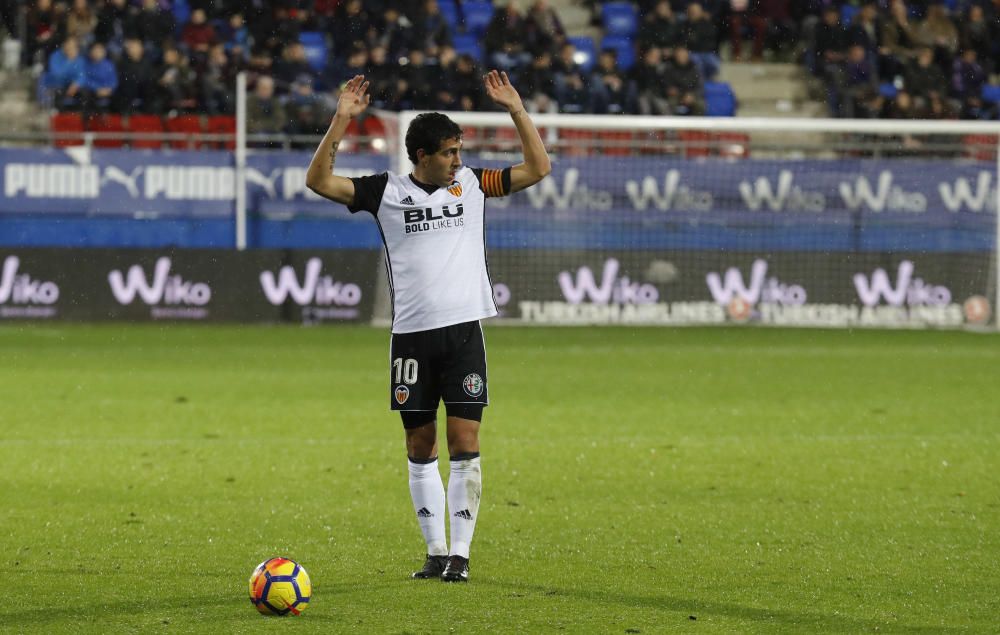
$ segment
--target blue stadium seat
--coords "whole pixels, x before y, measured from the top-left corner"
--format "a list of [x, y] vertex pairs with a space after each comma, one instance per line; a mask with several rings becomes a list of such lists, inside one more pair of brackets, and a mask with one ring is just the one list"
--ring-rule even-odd
[[191, 14], [191, 10], [187, 0], [175, 0], [172, 4], [171, 8], [178, 31], [178, 33], [189, 20]]
[[454, 0], [438, 0], [438, 4], [441, 14], [445, 19], [453, 33], [458, 30], [458, 22], [459, 12]]
[[883, 97], [887, 99], [894, 99], [898, 93], [897, 87], [892, 83], [885, 82], [887, 83], [880, 83], [879, 88], [879, 94]]
[[705, 82], [704, 87], [704, 92], [706, 104], [706, 116], [715, 117], [730, 117], [735, 115], [736, 109], [736, 98], [734, 93], [730, 84], [723, 82]]
[[849, 4], [844, 4], [841, 8], [841, 25], [847, 26], [851, 24], [855, 15], [861, 10], [857, 6]]
[[1000, 85], [988, 84], [985, 84], [982, 89], [981, 97], [983, 101], [995, 103], [1000, 102]]
[[576, 60], [583, 71], [589, 73], [592, 69], [596, 61], [596, 48], [593, 39], [587, 36], [573, 36], [566, 39], [576, 47]]
[[465, 32], [481, 36], [485, 33], [486, 29], [492, 18], [494, 11], [493, 3], [489, 0], [470, 0], [462, 3], [462, 8], [464, 15]]
[[464, 33], [453, 34], [452, 41], [457, 54], [469, 54], [477, 63], [481, 63], [483, 59], [483, 53], [481, 44], [478, 36], [474, 34]]
[[301, 32], [299, 39], [300, 43], [304, 46], [307, 60], [310, 66], [317, 71], [324, 69], [326, 65], [329, 52], [324, 36], [322, 32]]
[[609, 36], [603, 38], [601, 44], [601, 49], [612, 49], [616, 51], [618, 65], [621, 70], [629, 70], [633, 65], [636, 57], [634, 44], [630, 38], [623, 36]]
[[602, 20], [606, 33], [610, 35], [632, 36], [638, 31], [638, 19], [634, 5], [630, 2], [610, 2], [605, 4], [602, 9]]

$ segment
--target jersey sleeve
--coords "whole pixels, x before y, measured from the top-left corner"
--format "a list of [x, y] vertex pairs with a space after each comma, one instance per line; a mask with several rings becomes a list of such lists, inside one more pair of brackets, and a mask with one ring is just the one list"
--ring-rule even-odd
[[388, 172], [379, 174], [360, 177], [354, 177], [350, 179], [355, 185], [354, 205], [347, 206], [350, 213], [356, 213], [360, 211], [368, 211], [375, 215], [377, 215], [388, 180]]
[[501, 197], [510, 194], [511, 186], [511, 167], [501, 169], [489, 169], [473, 168], [472, 170], [479, 182], [480, 188], [485, 194], [487, 198], [496, 197]]

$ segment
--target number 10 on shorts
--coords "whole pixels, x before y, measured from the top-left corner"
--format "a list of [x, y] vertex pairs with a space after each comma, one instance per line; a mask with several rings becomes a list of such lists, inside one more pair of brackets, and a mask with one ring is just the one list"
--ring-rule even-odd
[[418, 364], [417, 360], [410, 358], [411, 359], [395, 358], [392, 363], [394, 375], [394, 383], [404, 383], [411, 386], [417, 382], [418, 374]]

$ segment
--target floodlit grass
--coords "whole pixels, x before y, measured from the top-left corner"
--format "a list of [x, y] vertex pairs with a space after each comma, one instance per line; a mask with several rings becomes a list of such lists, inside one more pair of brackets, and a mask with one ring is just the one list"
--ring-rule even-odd
[[408, 573], [422, 562], [423, 545], [409, 500], [401, 425], [387, 409], [388, 333], [377, 329], [213, 326], [7, 325], [0, 327], [0, 551], [5, 580], [0, 622], [2, 632], [273, 632], [277, 619], [260, 617], [247, 600], [246, 582], [254, 566], [270, 556], [286, 555], [305, 565], [314, 583], [313, 603], [302, 617], [280, 620], [283, 632], [565, 632], [571, 633], [996, 631], [1000, 577], [1000, 337], [965, 333], [735, 329], [487, 329], [491, 398], [482, 433], [484, 490], [468, 586], [408, 580]]

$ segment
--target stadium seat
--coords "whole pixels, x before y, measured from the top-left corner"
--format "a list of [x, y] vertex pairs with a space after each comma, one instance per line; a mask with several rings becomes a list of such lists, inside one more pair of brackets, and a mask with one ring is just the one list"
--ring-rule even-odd
[[448, 24], [452, 33], [458, 32], [459, 14], [458, 8], [453, 0], [438, 0], [438, 6], [441, 13], [445, 20]]
[[480, 37], [484, 34], [492, 18], [494, 11], [493, 3], [488, 0], [470, 0], [462, 3], [462, 8], [464, 15], [464, 24], [466, 33], [473, 34]]
[[997, 157], [997, 135], [970, 134], [963, 137], [963, 144], [966, 156], [973, 160], [994, 163]]
[[99, 135], [95, 139], [93, 145], [99, 148], [122, 148], [125, 143], [124, 135], [125, 129], [121, 114], [101, 114], [89, 118], [86, 122], [86, 126], [89, 131]]
[[312, 31], [311, 32], [301, 32], [299, 40], [304, 47], [307, 61], [314, 70], [321, 71], [326, 67], [329, 50], [323, 34], [324, 33]]
[[595, 64], [597, 51], [593, 39], [588, 36], [573, 36], [566, 39], [575, 46], [576, 52], [575, 61], [579, 64], [584, 72], [590, 72]]
[[564, 156], [588, 156], [594, 154], [594, 140], [596, 135], [595, 131], [591, 130], [571, 129], [563, 128], [559, 130], [559, 136], [561, 148], [561, 154]]
[[[54, 136], [53, 143], [54, 147], [64, 147], [82, 145], [84, 128], [82, 117], [79, 113], [56, 113], [51, 116], [50, 121], [50, 129], [53, 135], [61, 135], [57, 137]], [[79, 133], [77, 136], [71, 133]]]
[[174, 139], [169, 142], [170, 146], [176, 149], [195, 149], [201, 147], [201, 135], [203, 131], [201, 117], [197, 115], [182, 115], [166, 119], [166, 129], [168, 133], [183, 134], [188, 136], [185, 138]]
[[602, 10], [602, 21], [606, 34], [632, 37], [638, 31], [638, 19], [635, 7], [631, 2], [611, 2], [604, 4]]
[[986, 84], [982, 87], [981, 97], [983, 101], [994, 103], [1000, 102], [1000, 85]]
[[628, 70], [634, 65], [636, 55], [634, 44], [630, 38], [623, 36], [609, 36], [603, 38], [601, 44], [601, 50], [611, 49], [616, 51], [618, 67], [622, 70]]
[[629, 156], [633, 154], [635, 137], [634, 133], [630, 131], [602, 131], [598, 133], [599, 150], [601, 154], [605, 156]]
[[[157, 115], [131, 115], [128, 119], [126, 129], [128, 132], [138, 134], [161, 134], [165, 131], [162, 119]], [[157, 149], [162, 148], [163, 144], [162, 138], [139, 138], [137, 139], [132, 139], [128, 142], [132, 148], [142, 148]]]
[[723, 82], [705, 82], [704, 87], [704, 91], [706, 106], [706, 116], [715, 117], [731, 117], [735, 115], [736, 109], [736, 99], [730, 84]]
[[481, 63], [483, 58], [483, 54], [479, 36], [471, 34], [455, 34], [452, 38], [454, 47], [457, 54], [461, 55], [466, 54], [470, 55], [477, 63]]
[[727, 158], [748, 158], [750, 155], [750, 135], [740, 132], [728, 132], [717, 132], [716, 137], [720, 143], [718, 151], [719, 156]]
[[713, 145], [713, 138], [710, 132], [698, 130], [682, 130], [678, 132], [678, 137], [682, 144], [685, 158], [706, 157], [712, 155]]
[[858, 6], [846, 3], [841, 6], [841, 23], [843, 26], [847, 26], [851, 24], [855, 16], [860, 10]]
[[230, 135], [230, 137], [222, 141], [216, 141], [212, 142], [212, 146], [228, 149], [235, 149], [235, 144], [236, 122], [235, 117], [227, 115], [218, 115], [208, 117], [205, 130], [207, 134], [218, 135]]
[[372, 115], [365, 118], [361, 125], [361, 134], [368, 138], [369, 144], [373, 152], [384, 154], [388, 151], [388, 146], [387, 133], [384, 122], [376, 116]]
[[879, 94], [884, 98], [889, 99], [893, 99], [897, 96], [898, 92], [897, 87], [892, 83], [888, 82], [884, 82], [879, 84]]

